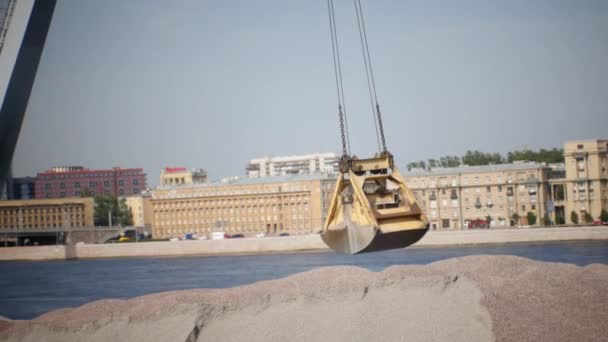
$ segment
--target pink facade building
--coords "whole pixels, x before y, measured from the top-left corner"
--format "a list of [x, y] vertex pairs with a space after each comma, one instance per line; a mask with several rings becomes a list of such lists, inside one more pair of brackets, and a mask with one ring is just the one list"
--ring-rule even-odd
[[93, 196], [109, 195], [118, 196], [128, 196], [137, 194], [146, 189], [146, 176], [142, 168], [132, 168], [124, 169], [116, 167], [108, 170], [91, 170], [77, 166], [71, 166], [67, 167], [55, 167], [43, 172], [37, 174], [35, 185], [35, 190], [36, 198], [52, 198], [80, 196], [81, 192], [85, 190], [89, 191]]

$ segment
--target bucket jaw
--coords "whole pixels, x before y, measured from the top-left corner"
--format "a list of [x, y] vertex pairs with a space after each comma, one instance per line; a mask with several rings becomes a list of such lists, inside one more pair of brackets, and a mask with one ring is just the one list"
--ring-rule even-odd
[[328, 246], [336, 251], [348, 254], [354, 254], [406, 247], [416, 242], [423, 237], [428, 229], [428, 220], [418, 205], [414, 196], [408, 188], [399, 172], [393, 165], [391, 154], [386, 153], [376, 158], [364, 159], [351, 159], [344, 161], [341, 167], [342, 171], [337, 179], [336, 184], [328, 214], [321, 237]]

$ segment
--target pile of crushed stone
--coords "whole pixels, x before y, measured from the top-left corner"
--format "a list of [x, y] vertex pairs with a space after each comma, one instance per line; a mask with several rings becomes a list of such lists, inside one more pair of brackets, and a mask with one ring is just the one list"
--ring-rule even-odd
[[125, 300], [101, 300], [75, 308], [56, 310], [27, 321], [0, 320], [0, 340], [9, 341], [301, 341], [581, 341], [605, 341], [608, 334], [608, 266], [596, 264], [583, 267], [567, 264], [540, 262], [513, 256], [488, 256], [484, 255], [449, 259], [426, 265], [392, 266], [381, 272], [372, 272], [358, 267], [328, 267], [297, 274], [279, 280], [265, 281], [230, 289], [199, 289], [158, 293]]

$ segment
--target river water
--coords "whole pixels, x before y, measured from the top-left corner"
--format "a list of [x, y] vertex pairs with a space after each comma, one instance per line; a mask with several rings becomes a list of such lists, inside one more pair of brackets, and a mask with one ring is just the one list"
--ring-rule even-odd
[[595, 263], [608, 264], [608, 241], [540, 244], [514, 244], [498, 246], [470, 246], [427, 248], [413, 248], [352, 256], [328, 252], [234, 256], [205, 256], [107, 259], [31, 262], [0, 262], [0, 315], [14, 319], [29, 319], [58, 308], [79, 306], [94, 300], [112, 298], [128, 298], [156, 292], [195, 288], [227, 288], [263, 280], [274, 279], [320, 267], [340, 265], [355, 265], [377, 272], [391, 265], [410, 264], [425, 264], [444, 259], [469, 255], [490, 254], [495, 255], [499, 254], [514, 255], [542, 261], [570, 263], [580, 265]]

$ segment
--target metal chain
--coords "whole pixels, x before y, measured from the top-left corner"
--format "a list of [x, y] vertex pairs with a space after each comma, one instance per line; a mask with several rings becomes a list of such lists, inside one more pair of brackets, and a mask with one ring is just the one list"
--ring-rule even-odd
[[344, 116], [342, 110], [342, 106], [340, 105], [338, 106], [339, 112], [339, 120], [341, 133], [341, 137], [343, 156], [344, 156], [348, 155], [347, 150], [346, 138], [344, 120]]
[[381, 141], [382, 145], [382, 152], [387, 152], [386, 142], [384, 133], [382, 119], [380, 109], [380, 107], [378, 103], [376, 103], [376, 107], [378, 124], [379, 128]]
[[333, 58], [336, 86], [338, 98], [338, 110], [343, 156], [347, 156], [349, 154], [350, 146], [348, 135], [348, 128], [346, 120], [346, 111], [344, 105], [344, 94], [342, 76], [341, 64], [340, 60], [336, 26], [335, 23], [333, 0], [327, 0], [328, 7], [329, 21], [330, 26]]

